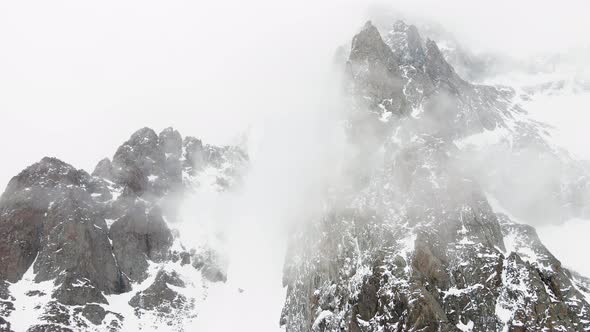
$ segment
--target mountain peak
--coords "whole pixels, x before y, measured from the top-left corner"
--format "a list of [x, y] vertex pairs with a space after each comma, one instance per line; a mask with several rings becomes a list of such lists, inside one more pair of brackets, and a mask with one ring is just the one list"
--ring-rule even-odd
[[128, 144], [133, 145], [134, 145], [157, 144], [158, 136], [154, 130], [150, 128], [146, 127], [145, 127], [138, 130], [134, 133], [133, 133], [128, 141]]
[[369, 21], [365, 23], [365, 24], [362, 30], [353, 38], [350, 56], [350, 60], [358, 60], [367, 59], [370, 61], [380, 61], [387, 65], [392, 69], [396, 68], [393, 62], [394, 58], [390, 48], [385, 44], [377, 28]]
[[183, 140], [181, 134], [176, 130], [171, 127], [168, 127], [162, 131], [159, 135], [158, 139], [160, 147], [162, 148], [167, 157], [171, 156], [175, 156], [176, 158], [180, 158], [182, 151], [182, 146]]
[[396, 20], [398, 21], [394, 22], [393, 27], [394, 31], [399, 32], [405, 32], [408, 28], [409, 26], [402, 20]]
[[363, 26], [363, 29], [361, 30], [370, 30], [375, 29], [376, 31], [376, 29], [371, 20], [367, 20]]
[[436, 42], [430, 39], [427, 39], [425, 44], [426, 50], [426, 57], [428, 64], [427, 72], [432, 79], [436, 81], [443, 79], [446, 80], [453, 79], [462, 81], [456, 74], [453, 68], [446, 60], [440, 50]]
[[112, 175], [112, 163], [110, 159], [108, 158], [103, 158], [103, 159], [99, 161], [95, 167], [94, 171], [92, 173], [93, 176], [95, 176], [107, 179], [111, 179]]
[[[388, 45], [384, 42], [377, 28], [369, 21], [360, 32], [353, 37], [347, 69], [355, 82], [353, 88], [357, 94], [363, 95], [369, 97], [370, 102], [363, 106], [370, 109], [374, 109], [378, 112], [387, 112], [393, 114], [399, 114], [404, 112], [404, 104], [399, 69], [399, 60]], [[384, 100], [388, 101], [385, 103], [380, 103]]]
[[410, 64], [417, 68], [422, 68], [426, 61], [425, 54], [423, 47], [423, 42], [417, 28], [413, 25], [409, 25], [400, 20], [393, 23], [393, 29], [388, 34], [387, 39], [387, 43], [398, 56], [404, 64]]
[[[117, 149], [113, 161], [106, 157], [97, 164], [92, 176], [56, 158], [46, 157], [25, 169], [12, 179], [0, 201], [0, 268], [0, 330], [28, 330], [32, 331], [67, 330], [61, 326], [71, 327], [75, 330], [94, 330], [89, 324], [97, 325], [96, 330], [123, 331], [141, 329], [128, 324], [129, 317], [114, 311], [138, 309], [134, 313], [161, 315], [168, 327], [192, 313], [195, 297], [186, 295], [185, 311], [179, 312], [177, 293], [169, 290], [169, 284], [181, 287], [198, 287], [171, 270], [165, 277], [160, 276], [147, 288], [138, 284], [150, 275], [150, 267], [158, 264], [167, 267], [177, 264], [190, 266], [186, 272], [202, 274], [207, 283], [221, 281], [226, 278], [211, 278], [225, 273], [215, 259], [203, 260], [204, 250], [211, 258], [220, 255], [211, 249], [186, 250], [182, 245], [172, 246], [177, 241], [168, 222], [177, 216], [173, 211], [179, 195], [191, 192], [201, 186], [212, 186], [206, 190], [225, 190], [238, 178], [246, 158], [234, 158], [238, 154], [230, 147], [203, 146], [197, 138], [187, 138], [186, 143], [191, 162], [198, 159], [200, 168], [195, 168], [184, 152], [182, 135], [172, 128], [166, 128], [158, 136], [151, 128], [141, 128]], [[135, 291], [121, 306], [112, 305], [109, 295]], [[31, 322], [24, 322], [17, 319], [23, 310], [35, 319]], [[196, 182], [195, 178], [206, 166], [210, 172]], [[162, 297], [169, 296], [174, 305], [169, 307]], [[17, 300], [26, 307], [12, 305]], [[172, 309], [178, 316], [169, 315]]]
[[42, 158], [39, 163], [41, 163], [49, 165], [54, 165], [58, 167], [72, 167], [72, 166], [55, 157], [52, 157], [46, 156]]
[[24, 188], [39, 187], [49, 188], [61, 184], [71, 184], [78, 185], [86, 180], [90, 177], [85, 171], [76, 169], [75, 167], [54, 157], [44, 157], [39, 161], [29, 166], [11, 179], [6, 190], [8, 196], [11, 191], [13, 193]]

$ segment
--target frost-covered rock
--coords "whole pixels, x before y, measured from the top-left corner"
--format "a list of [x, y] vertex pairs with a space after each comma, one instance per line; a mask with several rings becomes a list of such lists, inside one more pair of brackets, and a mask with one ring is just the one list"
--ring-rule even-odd
[[[193, 140], [183, 140], [178, 131], [168, 128], [158, 135], [148, 127], [135, 132], [116, 152], [111, 162], [108, 158], [99, 162], [92, 175], [54, 158], [45, 158], [24, 170], [11, 180], [0, 200], [0, 230], [4, 235], [0, 239], [0, 331], [121, 331], [134, 330], [145, 324], [174, 322], [182, 330], [183, 320], [195, 317], [193, 302], [203, 300], [205, 283], [226, 281], [224, 275], [216, 271], [213, 262], [198, 260], [201, 251], [186, 249], [172, 230], [174, 204], [187, 189], [191, 192], [203, 184], [195, 180], [207, 169], [210, 175], [224, 179], [226, 186], [217, 189], [227, 189], [239, 177], [248, 157], [236, 148], [208, 146], [197, 153], [204, 157], [197, 167], [186, 159], [195, 160], [195, 149], [186, 146]], [[157, 273], [160, 266], [170, 266], [183, 271], [182, 276], [173, 271]], [[186, 287], [194, 293], [182, 295], [168, 287]], [[171, 221], [166, 221], [165, 212], [170, 212]], [[211, 275], [208, 279], [201, 280], [201, 275]], [[180, 299], [183, 304], [182, 311], [178, 305]]]
[[[518, 223], [493, 208], [486, 193], [490, 182], [502, 187], [503, 181], [487, 181], [485, 169], [497, 173], [499, 164], [473, 162], [471, 146], [458, 143], [468, 137], [496, 130], [506, 130], [506, 141], [512, 142], [505, 156], [507, 160], [518, 160], [524, 149], [533, 147], [542, 153], [553, 153], [543, 135], [544, 125], [526, 120], [524, 111], [515, 101], [516, 94], [510, 89], [470, 84], [462, 79], [448, 62], [434, 41], [422, 39], [415, 27], [397, 21], [384, 40], [369, 22], [353, 40], [349, 61], [351, 93], [354, 101], [350, 117], [351, 139], [360, 152], [354, 164], [364, 166], [351, 172], [357, 186], [334, 189], [339, 198], [327, 198], [327, 214], [321, 219], [298, 225], [291, 237], [284, 273], [287, 295], [280, 322], [288, 332], [311, 331], [583, 331], [590, 329], [590, 314], [586, 286], [573, 275], [541, 244], [532, 227]], [[391, 100], [399, 100], [408, 110], [401, 112], [387, 108]], [[378, 132], [368, 141], [366, 133], [358, 134], [359, 130]], [[553, 154], [558, 162], [567, 165], [569, 161]], [[514, 188], [507, 183], [507, 190]]]

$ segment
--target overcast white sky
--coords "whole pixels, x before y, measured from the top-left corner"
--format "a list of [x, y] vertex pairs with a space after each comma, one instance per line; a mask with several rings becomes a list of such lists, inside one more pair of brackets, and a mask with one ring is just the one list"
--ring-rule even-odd
[[[113, 154], [117, 146], [142, 125], [158, 130], [170, 125], [176, 127], [185, 135], [194, 135], [213, 142], [226, 142], [265, 113], [301, 109], [301, 93], [313, 93], [312, 84], [329, 60], [335, 47], [346, 42], [370, 14], [382, 11], [385, 6], [358, 0], [294, 1], [253, 0], [199, 1], [123, 1], [27, 0], [0, 2], [0, 147], [3, 157], [0, 166], [0, 186], [25, 167], [46, 155], [56, 156], [90, 172], [97, 161]], [[388, 6], [439, 20], [463, 38], [481, 46], [519, 54], [580, 44], [589, 29], [586, 0], [545, 1], [406, 1], [388, 2]]]
[[105, 156], [112, 156], [116, 148], [137, 129], [147, 125], [157, 130], [173, 125], [184, 135], [193, 135], [214, 142], [226, 142], [266, 113], [293, 109], [305, 100], [301, 93], [313, 93], [309, 88], [299, 89], [317, 77], [338, 44], [349, 39], [360, 23], [358, 12], [346, 10], [341, 15], [335, 2], [320, 4], [267, 1], [196, 2], [192, 1], [73, 1], [0, 2], [0, 110], [1, 114], [0, 147], [4, 156], [0, 169], [0, 182], [2, 186], [21, 169], [47, 155], [56, 156], [79, 167], [91, 171], [96, 162]]
[[259, 0], [196, 1], [170, 0], [90, 1], [68, 0], [0, 1], [0, 154], [0, 186], [2, 190], [11, 177], [27, 166], [47, 155], [56, 157], [91, 172], [97, 161], [113, 154], [118, 146], [140, 127], [148, 126], [158, 130], [174, 125], [184, 135], [193, 135], [214, 143], [228, 143], [250, 125], [264, 120], [269, 114], [305, 111], [311, 101], [321, 99], [316, 88], [322, 79], [336, 47], [349, 41], [366, 19], [391, 7], [411, 14], [435, 19], [473, 47], [495, 50], [509, 55], [520, 56], [588, 46], [590, 4], [585, 0], [537, 1], [496, 0], [492, 1], [412, 0], [388, 1], [386, 5], [358, 0], [295, 1]]

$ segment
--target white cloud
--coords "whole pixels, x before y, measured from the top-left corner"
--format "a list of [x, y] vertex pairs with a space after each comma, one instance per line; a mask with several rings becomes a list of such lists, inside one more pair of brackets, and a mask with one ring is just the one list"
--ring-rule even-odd
[[[252, 0], [202, 1], [104, 1], [97, 3], [66, 0], [48, 2], [47, 1], [4, 1], [0, 5], [0, 109], [2, 120], [0, 127], [0, 148], [5, 156], [0, 171], [0, 186], [26, 166], [46, 155], [54, 155], [89, 171], [101, 157], [112, 155], [117, 146], [137, 128], [147, 125], [159, 129], [173, 124], [185, 134], [200, 136], [214, 142], [228, 141], [237, 132], [264, 115], [286, 107], [291, 110], [301, 108], [302, 93], [313, 93], [313, 83], [324, 69], [336, 46], [349, 41], [354, 32], [369, 15], [369, 8], [384, 8], [372, 2], [359, 0], [291, 1]], [[563, 47], [581, 42], [580, 33], [590, 30], [585, 17], [587, 2], [580, 0], [550, 1], [468, 1], [400, 0], [386, 5], [413, 14], [435, 18], [465, 39], [477, 44], [511, 52]]]
[[537, 227], [537, 232], [541, 240], [551, 253], [559, 259], [565, 267], [570, 268], [579, 273], [585, 276], [590, 276], [590, 266], [588, 263], [587, 254], [590, 248], [588, 244], [587, 237], [590, 232], [590, 224], [589, 220], [573, 219], [565, 222], [563, 225], [550, 225]]
[[252, 123], [274, 112], [292, 112], [307, 107], [306, 97], [318, 91], [314, 89], [337, 45], [350, 38], [361, 22], [362, 10], [354, 3], [331, 1], [312, 5], [308, 2], [278, 2], [269, 0], [208, 2], [178, 1], [105, 1], [98, 4], [68, 0], [48, 3], [44, 1], [4, 2], [0, 3], [0, 109], [2, 120], [0, 124], [0, 148], [5, 156], [0, 171], [0, 186], [26, 166], [46, 155], [52, 155], [91, 171], [97, 160], [113, 154], [117, 146], [135, 130], [144, 126], [160, 129], [172, 125], [186, 135], [195, 135], [216, 143], [226, 142]]

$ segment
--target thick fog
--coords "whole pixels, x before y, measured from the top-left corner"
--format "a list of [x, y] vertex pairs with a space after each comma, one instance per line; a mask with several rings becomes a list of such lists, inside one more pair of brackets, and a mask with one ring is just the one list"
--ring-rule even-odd
[[174, 1], [164, 4], [156, 1], [104, 2], [100, 4], [83, 4], [73, 1], [44, 2], [35, 1], [26, 3], [3, 2], [0, 6], [0, 107], [3, 116], [1, 138], [4, 153], [15, 157], [5, 158], [1, 169], [3, 187], [11, 176], [45, 155], [53, 155], [90, 171], [103, 156], [111, 156], [118, 145], [139, 127], [148, 126], [158, 130], [172, 125], [185, 135], [193, 135], [213, 143], [227, 143], [269, 114], [303, 110], [320, 97], [320, 91], [313, 88], [322, 79], [336, 47], [347, 40], [362, 23], [363, 5], [334, 1], [316, 4], [296, 2], [252, 1], [198, 2]]
[[[338, 47], [347, 44], [368, 18], [377, 21], [398, 17], [425, 22], [437, 22], [469, 48], [479, 52], [499, 53], [521, 62], [558, 53], [579, 54], [589, 48], [585, 35], [590, 29], [586, 0], [546, 1], [396, 1], [384, 3], [351, 0], [305, 1], [237, 0], [200, 2], [188, 1], [104, 1], [95, 3], [71, 1], [5, 1], [0, 4], [0, 146], [3, 156], [0, 168], [0, 186], [4, 187], [12, 175], [48, 154], [91, 172], [98, 160], [111, 155], [138, 128], [148, 126], [158, 131], [169, 126], [210, 143], [225, 144], [236, 142], [246, 134], [251, 166], [239, 191], [218, 196], [194, 197], [184, 202], [182, 216], [185, 230], [204, 233], [194, 241], [207, 241], [229, 257], [228, 290], [211, 290], [225, 295], [221, 301], [208, 303], [197, 326], [206, 329], [223, 319], [224, 310], [242, 309], [238, 318], [215, 331], [243, 329], [261, 324], [253, 312], [278, 317], [263, 331], [276, 329], [284, 294], [281, 287], [282, 261], [289, 224], [305, 220], [322, 211], [321, 198], [331, 183], [339, 183], [340, 170], [354, 151], [346, 142], [341, 126], [344, 101], [339, 94], [339, 72], [333, 61]], [[582, 158], [590, 158], [590, 153], [582, 143], [589, 137], [583, 124], [588, 118], [588, 92], [565, 97], [567, 102], [551, 99], [541, 104], [531, 104], [529, 110], [557, 126], [559, 141]], [[580, 253], [574, 251], [563, 241], [573, 233], [588, 232], [588, 223], [572, 221], [539, 229], [543, 239], [565, 264], [590, 275], [590, 268]], [[565, 77], [587, 67], [587, 58], [561, 56]], [[510, 76], [510, 69], [488, 79], [508, 85], [524, 76]], [[209, 228], [226, 234], [222, 242], [207, 238]], [[569, 121], [547, 109], [550, 104], [560, 111]], [[241, 287], [245, 295], [231, 299]]]
[[222, 1], [206, 2], [172, 1], [168, 2], [142, 1], [87, 3], [63, 0], [48, 2], [44, 1], [6, 2], [0, 3], [0, 109], [3, 117], [0, 132], [3, 152], [14, 157], [4, 158], [0, 171], [0, 185], [4, 186], [9, 178], [26, 166], [46, 155], [54, 155], [85, 169], [91, 169], [101, 157], [113, 154], [113, 149], [135, 129], [146, 125], [158, 129], [173, 125], [180, 130], [216, 142], [231, 140], [235, 133], [273, 109], [302, 100], [302, 95], [295, 87], [305, 88], [315, 79], [308, 76], [326, 68], [326, 61], [335, 47], [346, 42], [366, 18], [402, 11], [408, 15], [434, 19], [475, 47], [521, 55], [584, 46], [583, 34], [590, 30], [586, 14], [587, 4], [584, 0], [550, 1], [493, 1], [486, 2], [421, 0], [380, 3], [360, 1]]
[[519, 56], [585, 46], [582, 34], [590, 30], [589, 23], [585, 18], [587, 4], [584, 0], [550, 1], [501, 1], [487, 2], [422, 0], [379, 3], [356, 0], [340, 1], [224, 1], [206, 2], [170, 1], [165, 4], [155, 1], [108, 1], [94, 4], [65, 0], [48, 3], [44, 1], [4, 2], [0, 5], [0, 109], [2, 113], [0, 140], [5, 157], [0, 168], [0, 185], [4, 186], [10, 177], [45, 155], [53, 155], [90, 171], [101, 157], [112, 155], [114, 149], [137, 128], [147, 125], [159, 129], [172, 125], [183, 133], [202, 137], [209, 142], [228, 142], [240, 131], [267, 114], [279, 111], [289, 104], [301, 110], [305, 92], [320, 93], [309, 88], [326, 66], [336, 46], [346, 43], [366, 19], [402, 12], [407, 16], [436, 20], [471, 46]]

